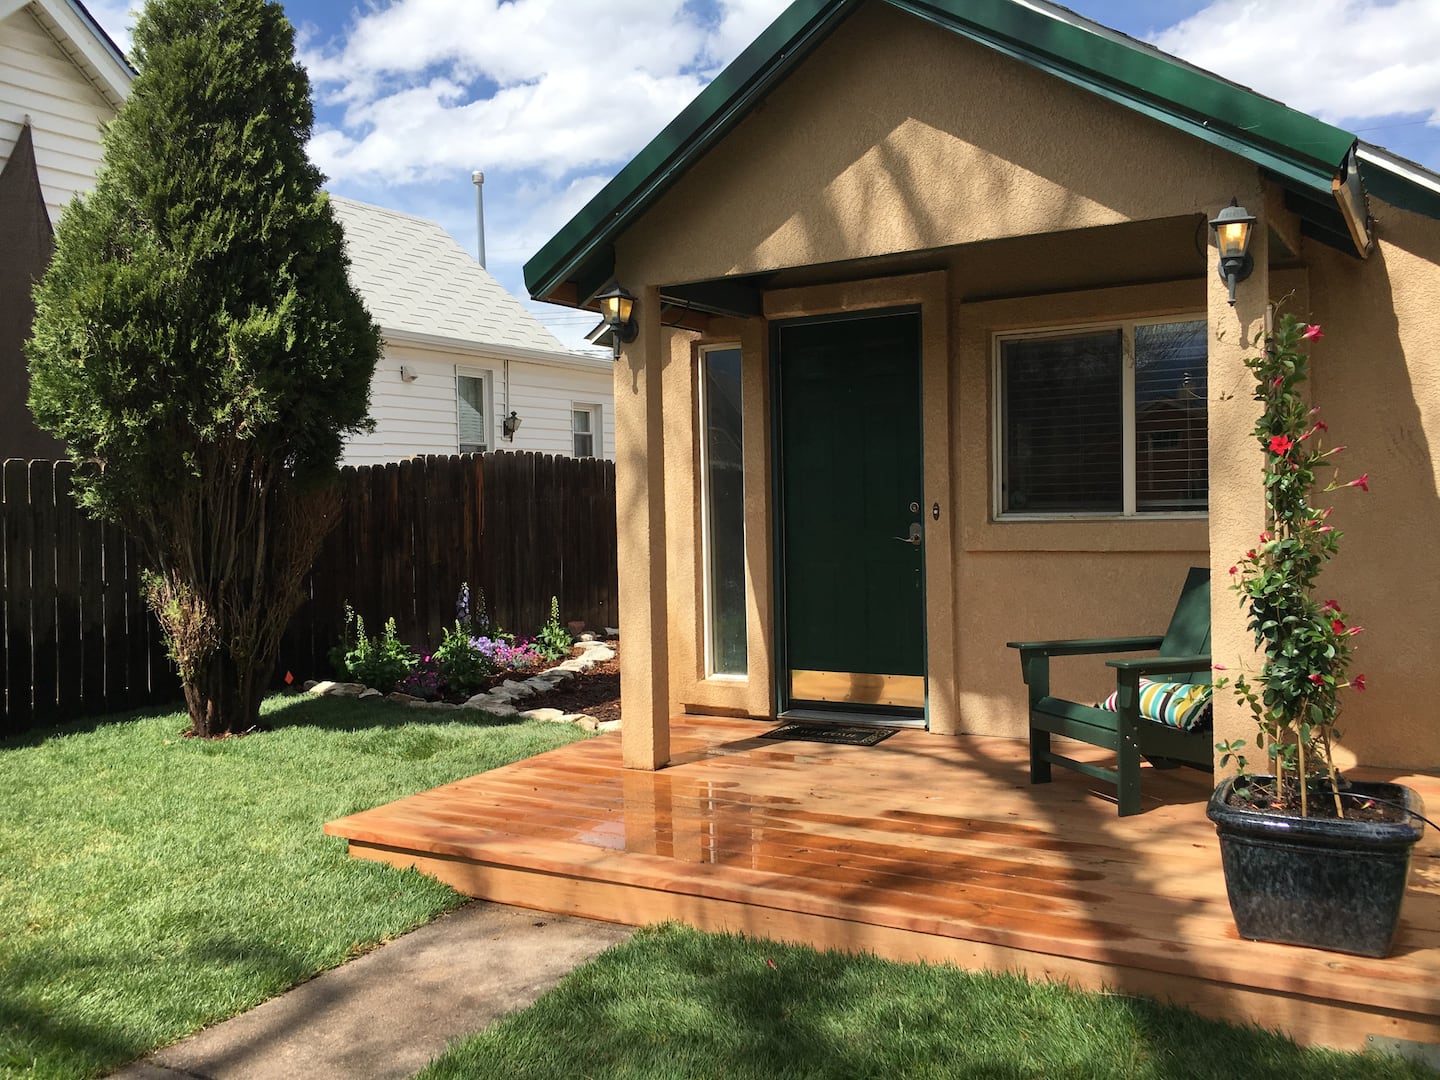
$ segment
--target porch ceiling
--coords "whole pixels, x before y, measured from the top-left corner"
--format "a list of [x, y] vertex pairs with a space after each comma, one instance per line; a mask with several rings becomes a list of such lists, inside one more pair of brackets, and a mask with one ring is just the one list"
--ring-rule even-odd
[[[761, 313], [765, 292], [944, 270], [948, 272], [954, 299], [967, 302], [1179, 280], [1205, 280], [1207, 225], [1203, 215], [1185, 215], [1165, 219], [1124, 223], [1090, 229], [1007, 238], [942, 249], [907, 252], [859, 260], [783, 268], [767, 273], [660, 287], [667, 311], [662, 321], [671, 324], [682, 311], [745, 318]], [[1292, 267], [1298, 261], [1277, 236], [1271, 235], [1271, 269]]]

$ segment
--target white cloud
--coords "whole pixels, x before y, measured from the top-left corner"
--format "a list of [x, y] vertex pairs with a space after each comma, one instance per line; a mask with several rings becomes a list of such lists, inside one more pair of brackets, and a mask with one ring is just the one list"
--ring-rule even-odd
[[302, 56], [321, 102], [341, 107], [344, 119], [318, 130], [311, 151], [323, 171], [337, 180], [415, 182], [458, 167], [539, 169], [552, 176], [622, 162], [634, 154], [697, 94], [713, 71], [753, 38], [784, 5], [784, 0], [733, 0], [720, 4], [708, 22], [683, 0], [397, 0], [389, 6], [356, 16], [339, 48], [308, 42]]
[[718, 25], [712, 31], [706, 47], [707, 53], [718, 69], [726, 64], [754, 41], [788, 5], [786, 0], [728, 0], [722, 3]]
[[1305, 0], [1303, 7], [1275, 0], [1219, 0], [1201, 11], [1151, 39], [1159, 48], [1330, 122], [1354, 127], [1357, 121], [1401, 113], [1426, 113], [1436, 123], [1440, 118], [1440, 6], [1435, 0]]
[[132, 34], [138, 11], [143, 4], [143, 0], [87, 0], [86, 8], [121, 50], [128, 56], [132, 41]]

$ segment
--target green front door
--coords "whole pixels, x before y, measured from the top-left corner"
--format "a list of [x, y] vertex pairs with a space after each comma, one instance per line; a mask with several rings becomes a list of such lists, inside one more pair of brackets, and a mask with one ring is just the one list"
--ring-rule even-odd
[[778, 573], [782, 647], [781, 707], [789, 711], [824, 710], [906, 718], [922, 714], [925, 691], [922, 450], [920, 394], [920, 314], [905, 310], [863, 316], [800, 320], [777, 325], [773, 350], [777, 401], [779, 514]]

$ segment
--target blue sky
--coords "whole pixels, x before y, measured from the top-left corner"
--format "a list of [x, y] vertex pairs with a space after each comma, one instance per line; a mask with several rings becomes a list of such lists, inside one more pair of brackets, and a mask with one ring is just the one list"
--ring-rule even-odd
[[[532, 254], [787, 5], [785, 0], [343, 0], [289, 0], [284, 7], [299, 31], [300, 57], [310, 71], [318, 118], [310, 150], [333, 192], [437, 220], [472, 254], [476, 246], [474, 169], [484, 171], [487, 266], [511, 293], [524, 297], [521, 267]], [[1296, 20], [1297, 0], [1071, 0], [1070, 9], [1338, 125], [1436, 170], [1440, 164], [1440, 0], [1303, 0], [1304, 20]], [[594, 317], [544, 305], [530, 305], [566, 345], [580, 347]], [[137, 0], [87, 0], [87, 6], [121, 44], [127, 46]]]

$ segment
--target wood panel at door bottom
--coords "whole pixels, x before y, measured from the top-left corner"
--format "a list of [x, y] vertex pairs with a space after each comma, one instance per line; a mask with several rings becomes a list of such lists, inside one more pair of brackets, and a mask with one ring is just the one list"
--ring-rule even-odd
[[792, 669], [790, 673], [792, 700], [923, 708], [925, 703], [925, 681], [923, 676], [804, 670]]

